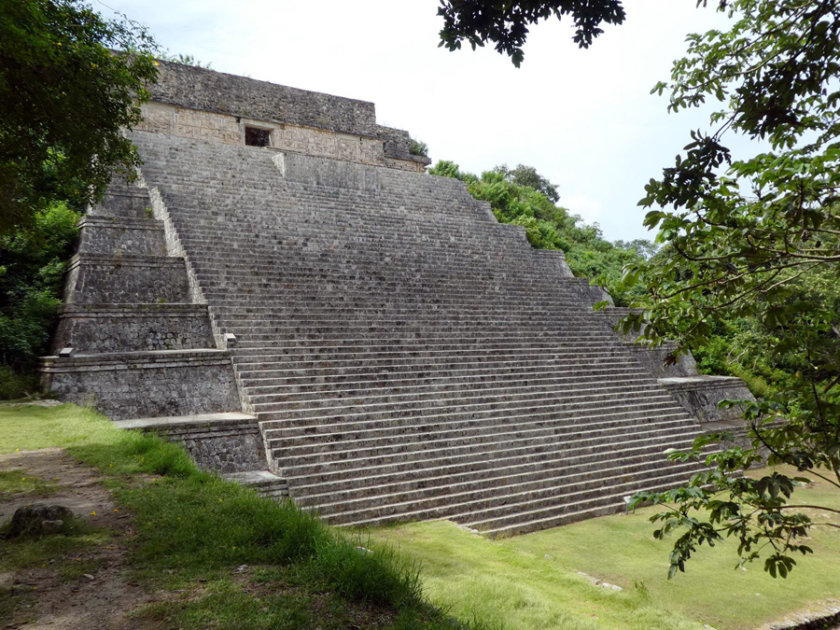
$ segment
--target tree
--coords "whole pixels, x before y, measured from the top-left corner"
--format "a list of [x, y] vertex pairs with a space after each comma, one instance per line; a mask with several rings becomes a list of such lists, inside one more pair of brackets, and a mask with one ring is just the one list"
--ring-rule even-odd
[[515, 168], [510, 170], [506, 165], [497, 166], [495, 170], [501, 174], [505, 179], [512, 182], [517, 185], [529, 187], [542, 193], [551, 201], [555, 203], [559, 201], [559, 194], [556, 185], [552, 184], [548, 179], [540, 175], [534, 167], [520, 164]]
[[[680, 569], [702, 543], [712, 545], [726, 535], [738, 537], [741, 563], [762, 557], [769, 575], [785, 577], [795, 565], [794, 554], [811, 552], [804, 539], [812, 527], [837, 524], [812, 521], [814, 510], [838, 518], [840, 511], [833, 506], [805, 506], [794, 501], [795, 488], [807, 481], [800, 473], [820, 478], [840, 490], [840, 158], [840, 3], [836, 0], [728, 0], [719, 5], [731, 18], [729, 30], [690, 36], [687, 55], [673, 64], [671, 82], [658, 84], [654, 91], [670, 93], [670, 111], [699, 106], [709, 99], [722, 104], [711, 116], [712, 129], [695, 132], [673, 166], [648, 183], [642, 205], [653, 208], [644, 219], [648, 227], [657, 228], [662, 250], [650, 260], [627, 269], [626, 281], [644, 286], [649, 296], [638, 305], [643, 309], [623, 322], [625, 329], [644, 327], [644, 338], [653, 343], [674, 339], [680, 352], [708, 344], [715, 330], [728, 322], [747, 321], [740, 344], [755, 351], [785, 375], [777, 387], [746, 407], [750, 444], [723, 449], [724, 434], [700, 439], [690, 452], [671, 454], [675, 459], [702, 458], [711, 466], [684, 487], [665, 493], [640, 495], [635, 499], [671, 505], [653, 518], [662, 525], [654, 535], [680, 530], [671, 557], [671, 574]], [[735, 160], [726, 144], [738, 134], [763, 142], [763, 148], [750, 157]], [[739, 474], [762, 460], [765, 452], [771, 465], [789, 465], [757, 480]]]
[[140, 161], [123, 131], [140, 121], [140, 103], [148, 98], [145, 84], [155, 79], [157, 73], [152, 53], [155, 44], [142, 28], [128, 21], [106, 21], [85, 5], [69, 0], [0, 0], [0, 231], [9, 231], [13, 225], [29, 221], [56, 199], [72, 199], [74, 204], [86, 204], [102, 193], [115, 169], [130, 172]]
[[620, 24], [626, 19], [621, 0], [526, 0], [518, 2], [509, 2], [501, 0], [442, 0], [437, 14], [444, 18], [444, 25], [440, 32], [440, 45], [452, 50], [460, 49], [462, 40], [469, 42], [473, 49], [489, 41], [494, 42], [498, 52], [509, 56], [515, 66], [519, 67], [524, 57], [522, 49], [527, 37], [529, 25], [555, 17], [559, 20], [565, 15], [570, 15], [576, 25], [573, 40], [582, 48], [587, 48], [602, 31], [600, 23]]

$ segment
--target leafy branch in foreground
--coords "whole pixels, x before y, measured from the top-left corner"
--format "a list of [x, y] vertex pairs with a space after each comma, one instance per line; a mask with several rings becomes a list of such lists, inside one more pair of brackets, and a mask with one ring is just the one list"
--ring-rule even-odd
[[[623, 321], [624, 330], [645, 328], [643, 338], [656, 345], [667, 338], [677, 342], [677, 352], [703, 347], [723, 323], [749, 317], [761, 345], [742, 338], [743, 350], [761, 354], [764, 362], [787, 376], [769, 393], [746, 408], [750, 446], [724, 449], [706, 458], [711, 468], [684, 488], [639, 499], [675, 504], [654, 518], [664, 524], [656, 535], [685, 530], [675, 543], [670, 572], [680, 569], [700, 544], [712, 544], [722, 536], [738, 536], [742, 563], [765, 555], [765, 569], [773, 576], [785, 577], [795, 564], [793, 554], [811, 551], [799, 542], [813, 525], [806, 512], [790, 500], [800, 478], [780, 472], [758, 481], [738, 476], [767, 453], [769, 465], [785, 464], [828, 481], [840, 490], [840, 259], [840, 87], [835, 80], [840, 70], [840, 1], [736, 0], [720, 5], [732, 18], [729, 30], [690, 36], [687, 56], [673, 63], [672, 83], [659, 83], [653, 91], [670, 93], [671, 111], [702, 105], [709, 97], [722, 105], [711, 117], [712, 131], [692, 131], [690, 142], [658, 179], [652, 179], [640, 204], [652, 208], [644, 224], [659, 231], [660, 253], [625, 270], [624, 282], [644, 287], [650, 295], [638, 303], [641, 310]], [[733, 133], [764, 141], [765, 149], [746, 159], [735, 160], [725, 143]], [[701, 457], [700, 446], [722, 443], [719, 436], [678, 457]]]
[[156, 45], [143, 28], [127, 20], [107, 21], [83, 4], [69, 0], [0, 0], [0, 231], [9, 231], [13, 226], [30, 221], [35, 213], [57, 200], [71, 200], [81, 208], [103, 192], [115, 168], [131, 173], [140, 160], [123, 131], [140, 121], [140, 102], [148, 98], [146, 83], [155, 79], [157, 72], [152, 54]]
[[529, 25], [554, 17], [561, 21], [563, 15], [570, 15], [575, 24], [574, 42], [581, 48], [588, 48], [596, 37], [602, 33], [600, 23], [621, 24], [625, 18], [625, 13], [621, 0], [526, 0], [517, 2], [476, 0], [442, 0], [437, 12], [444, 20], [444, 25], [440, 32], [440, 45], [452, 51], [460, 49], [462, 40], [467, 40], [473, 49], [489, 41], [494, 42], [497, 51], [510, 57], [513, 64], [518, 68], [524, 57], [523, 46], [527, 38]]

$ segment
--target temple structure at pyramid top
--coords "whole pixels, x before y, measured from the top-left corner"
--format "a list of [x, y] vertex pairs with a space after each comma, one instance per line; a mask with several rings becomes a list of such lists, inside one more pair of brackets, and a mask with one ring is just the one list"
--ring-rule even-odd
[[422, 173], [430, 161], [427, 157], [412, 153], [413, 144], [408, 132], [376, 124], [374, 103], [293, 88], [191, 66], [160, 61], [158, 82], [150, 87], [151, 101], [143, 105], [144, 120], [137, 129], [175, 136], [234, 144], [249, 144], [298, 152], [314, 156], [337, 159]]

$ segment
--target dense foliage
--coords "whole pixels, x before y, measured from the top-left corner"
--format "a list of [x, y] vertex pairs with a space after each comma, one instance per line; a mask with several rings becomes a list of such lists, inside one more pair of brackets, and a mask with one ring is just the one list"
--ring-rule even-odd
[[61, 294], [61, 277], [75, 241], [79, 211], [103, 192], [113, 172], [131, 172], [140, 160], [123, 131], [140, 120], [140, 103], [149, 96], [144, 86], [157, 75], [153, 41], [141, 27], [124, 20], [106, 21], [84, 4], [70, 0], [0, 0], [0, 398], [17, 396], [35, 389], [32, 374], [37, 356], [44, 353]]
[[608, 290], [617, 304], [623, 305], [635, 297], [635, 289], [627, 290], [621, 286], [623, 266], [642, 261], [647, 253], [652, 251], [653, 245], [642, 240], [627, 244], [615, 245], [604, 240], [598, 226], [584, 224], [579, 216], [571, 214], [568, 210], [554, 203], [558, 198], [556, 186], [537, 173], [533, 167], [519, 165], [513, 170], [503, 165], [485, 172], [479, 177], [469, 173], [462, 173], [456, 163], [442, 160], [429, 170], [431, 174], [456, 178], [465, 182], [470, 193], [478, 199], [489, 202], [498, 221], [524, 227], [529, 241], [535, 248], [560, 250], [565, 253], [568, 264], [576, 275], [593, 279]]
[[587, 48], [602, 31], [600, 23], [621, 24], [625, 18], [625, 13], [621, 0], [525, 0], [517, 2], [498, 0], [442, 0], [437, 14], [444, 19], [444, 25], [440, 32], [440, 45], [452, 50], [460, 49], [462, 40], [468, 41], [472, 47], [483, 46], [486, 41], [494, 42], [497, 51], [510, 57], [515, 66], [519, 67], [524, 57], [522, 49], [528, 34], [528, 26], [555, 16], [560, 21], [563, 15], [570, 15], [575, 24], [574, 40], [581, 48]]
[[5, 387], [0, 387], [0, 398], [18, 396], [21, 388], [34, 392], [33, 383], [15, 377], [10, 369], [20, 374], [32, 373], [37, 357], [46, 353], [50, 330], [60, 303], [63, 274], [75, 244], [79, 214], [62, 203], [55, 203], [45, 209], [38, 211], [26, 226], [20, 226], [10, 233], [0, 235], [0, 363]]
[[[828, 481], [840, 490], [840, 168], [840, 3], [836, 0], [734, 0], [721, 6], [731, 17], [730, 29], [690, 36], [687, 56], [674, 63], [671, 83], [660, 83], [655, 90], [670, 92], [670, 109], [675, 111], [716, 99], [722, 106], [711, 116], [712, 130], [692, 132], [690, 143], [659, 179], [651, 180], [642, 203], [652, 208], [644, 223], [658, 229], [662, 252], [647, 264], [634, 265], [626, 277], [649, 292], [642, 314], [627, 321], [627, 326], [646, 324], [646, 337], [655, 343], [667, 337], [677, 341], [680, 349], [705, 347], [700, 358], [710, 364], [725, 357], [738, 369], [757, 375], [765, 382], [757, 402], [747, 408], [753, 446], [726, 450], [708, 458], [713, 467], [681, 489], [650, 498], [677, 504], [657, 517], [663, 524], [657, 535], [680, 529], [671, 560], [671, 570], [681, 569], [698, 546], [728, 536], [738, 536], [742, 562], [764, 557], [767, 572], [784, 577], [795, 565], [793, 554], [810, 552], [805, 540], [815, 521], [791, 497], [800, 479], [780, 471], [758, 480], [742, 479], [737, 473], [760, 459], [765, 448], [771, 464], [785, 464]], [[749, 158], [734, 160], [726, 144], [734, 133], [765, 141], [761, 150]], [[700, 442], [692, 453], [674, 457], [703, 457]], [[837, 519], [840, 509], [820, 508], [823, 513]], [[696, 518], [696, 509], [709, 510], [709, 519]], [[715, 334], [726, 334], [726, 352]]]
[[144, 85], [156, 77], [155, 63], [151, 54], [154, 44], [143, 30], [128, 22], [104, 20], [87, 6], [70, 0], [0, 0], [0, 233], [26, 221], [57, 199], [72, 199], [80, 205], [101, 195], [115, 167], [130, 171], [138, 162], [137, 154], [121, 130], [137, 123], [140, 117], [139, 103], [148, 96]]

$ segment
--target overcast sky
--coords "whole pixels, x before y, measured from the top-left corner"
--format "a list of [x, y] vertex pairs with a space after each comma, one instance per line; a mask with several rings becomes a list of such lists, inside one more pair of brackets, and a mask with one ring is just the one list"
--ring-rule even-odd
[[695, 0], [626, 0], [626, 24], [607, 28], [589, 50], [579, 50], [571, 41], [573, 32], [567, 21], [546, 23], [532, 28], [521, 69], [489, 47], [451, 52], [437, 46], [441, 20], [436, 14], [437, 0], [239, 0], [94, 0], [94, 7], [108, 17], [116, 10], [147, 26], [160, 45], [173, 53], [189, 54], [218, 70], [301, 88], [375, 102], [378, 123], [403, 129], [428, 145], [432, 160], [449, 159], [475, 174], [502, 163], [531, 165], [560, 188], [560, 203], [590, 223], [597, 222], [609, 240], [653, 237], [641, 225], [645, 211], [635, 204], [644, 194], [644, 184], [672, 162], [677, 151], [687, 143], [689, 129], [705, 126], [705, 117], [696, 112], [667, 115], [665, 98], [649, 95], [652, 85], [669, 77], [671, 62], [685, 50], [685, 33], [703, 31], [722, 19], [710, 9], [695, 8]]

